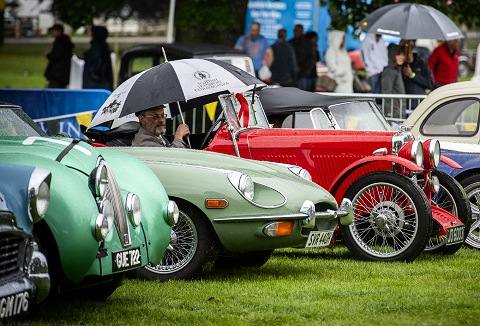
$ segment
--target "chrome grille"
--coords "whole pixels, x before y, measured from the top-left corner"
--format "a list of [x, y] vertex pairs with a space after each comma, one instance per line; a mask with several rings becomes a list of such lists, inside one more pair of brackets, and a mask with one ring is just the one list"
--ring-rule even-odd
[[24, 238], [18, 235], [7, 233], [0, 233], [0, 279], [7, 278], [16, 274], [20, 272], [24, 255], [25, 246], [24, 243], [25, 243]]
[[124, 205], [122, 200], [122, 196], [120, 190], [113, 173], [108, 165], [105, 163], [108, 173], [109, 178], [109, 182], [105, 196], [109, 200], [113, 206], [115, 214], [114, 222], [120, 239], [122, 243], [123, 247], [127, 247], [131, 245], [131, 241], [130, 232]]

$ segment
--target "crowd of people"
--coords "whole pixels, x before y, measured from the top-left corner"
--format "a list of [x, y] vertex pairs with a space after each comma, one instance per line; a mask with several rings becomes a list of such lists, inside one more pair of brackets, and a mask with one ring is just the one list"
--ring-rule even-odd
[[[366, 34], [361, 44], [361, 57], [366, 76], [364, 87], [355, 87], [359, 82], [359, 75], [346, 49], [345, 33], [337, 30], [330, 31], [328, 38], [328, 48], [324, 55], [325, 64], [328, 69], [328, 77], [334, 85], [332, 89], [323, 89], [317, 74], [317, 63], [321, 60], [317, 45], [318, 35], [315, 31], [304, 31], [304, 27], [299, 24], [295, 25], [292, 32], [294, 37], [287, 40], [287, 31], [283, 28], [279, 29], [277, 40], [270, 46], [267, 39], [261, 35], [261, 25], [255, 21], [250, 27], [250, 34], [240, 36], [235, 47], [251, 57], [258, 77], [262, 79], [258, 74], [259, 69], [266, 65], [271, 69], [271, 76], [263, 81], [271, 84], [285, 86], [295, 86], [303, 90], [310, 91], [326, 90], [340, 93], [367, 92], [378, 94], [408, 94], [425, 95], [429, 91], [446, 84], [457, 81], [460, 39], [446, 41], [440, 45], [426, 59], [416, 52], [415, 40], [401, 40], [399, 44], [392, 44], [387, 47], [381, 34]], [[401, 118], [401, 108], [406, 108], [407, 113], [414, 109], [418, 104], [419, 100], [407, 101], [398, 99], [387, 101], [384, 109], [390, 116]]]

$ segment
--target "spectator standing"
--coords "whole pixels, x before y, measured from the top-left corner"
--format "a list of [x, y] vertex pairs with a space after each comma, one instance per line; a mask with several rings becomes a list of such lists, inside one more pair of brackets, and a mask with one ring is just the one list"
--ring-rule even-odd
[[320, 56], [318, 48], [318, 34], [314, 31], [309, 31], [305, 33], [305, 35], [312, 43], [314, 49], [315, 57], [315, 64], [310, 71], [309, 75], [307, 76], [309, 85], [314, 85], [314, 89], [311, 91], [316, 91], [317, 79], [318, 78], [317, 71], [317, 64], [320, 60]]
[[458, 74], [459, 59], [460, 51], [459, 53], [460, 39], [453, 39], [455, 40], [445, 41], [432, 52], [429, 58], [428, 63], [434, 78], [434, 89], [444, 85], [456, 82]]
[[315, 50], [313, 45], [311, 41], [305, 36], [304, 31], [303, 24], [296, 24], [293, 31], [294, 37], [288, 41], [293, 47], [294, 47], [297, 61], [297, 74], [296, 72], [297, 85], [300, 89], [314, 92], [316, 88], [316, 85], [311, 83], [311, 79], [309, 79], [312, 70], [316, 65]]
[[90, 47], [84, 54], [85, 63], [83, 73], [83, 88], [88, 89], [102, 89], [113, 90], [113, 72], [109, 46], [106, 40], [108, 37], [108, 31], [106, 27], [100, 26], [92, 26], [89, 30], [91, 36]]
[[381, 34], [377, 34], [367, 33], [361, 44], [361, 57], [367, 76], [367, 80], [371, 88], [371, 92], [377, 94], [381, 93], [381, 83], [380, 78], [384, 67], [388, 65], [388, 58], [387, 49], [385, 45], [385, 42]]
[[[404, 64], [406, 59], [404, 49], [395, 44], [390, 44], [388, 47], [388, 64], [383, 70], [381, 78], [381, 92], [384, 94], [405, 94], [405, 88], [402, 75], [402, 67]], [[405, 118], [400, 115], [405, 106], [405, 100], [401, 99], [385, 99], [383, 106], [383, 111], [385, 116], [398, 119]]]
[[272, 50], [268, 41], [264, 36], [260, 34], [261, 30], [261, 26], [259, 22], [254, 22], [250, 25], [249, 34], [242, 35], [238, 38], [234, 48], [241, 51], [249, 56], [252, 60], [255, 72], [256, 77], [258, 78], [258, 72], [262, 66], [264, 62], [269, 67], [270, 67], [274, 59]]
[[[418, 53], [414, 52], [415, 45], [414, 41], [401, 40], [400, 45], [401, 47], [405, 48], [406, 58], [406, 64], [402, 67], [404, 85], [406, 94], [411, 94], [426, 95], [427, 91], [432, 89], [434, 85], [434, 82], [432, 74], [428, 65]], [[409, 102], [409, 107], [406, 109], [410, 111], [409, 113], [417, 107], [420, 101], [419, 99], [411, 99]]]
[[47, 30], [53, 35], [54, 39], [51, 49], [44, 53], [48, 60], [48, 63], [44, 75], [48, 81], [48, 88], [66, 88], [69, 82], [71, 59], [73, 52], [74, 45], [68, 35], [64, 34], [64, 27], [60, 24], [55, 24]]
[[353, 88], [354, 74], [352, 68], [352, 62], [345, 48], [345, 32], [334, 30], [329, 33], [328, 40], [329, 46], [325, 54], [325, 61], [329, 71], [330, 76], [336, 81], [337, 85], [334, 92], [341, 93], [353, 93]]
[[296, 59], [295, 50], [291, 44], [286, 41], [287, 33], [286, 29], [282, 28], [278, 30], [277, 38], [276, 42], [272, 46], [273, 55], [274, 59], [272, 64], [270, 68], [272, 74], [271, 79], [271, 84], [276, 84], [287, 87], [296, 87]]

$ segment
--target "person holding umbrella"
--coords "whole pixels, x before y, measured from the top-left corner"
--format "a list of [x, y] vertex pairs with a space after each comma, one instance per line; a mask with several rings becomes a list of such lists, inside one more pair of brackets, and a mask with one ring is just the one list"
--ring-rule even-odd
[[[427, 89], [431, 90], [434, 86], [434, 82], [432, 74], [428, 65], [421, 57], [418, 53], [414, 52], [415, 45], [415, 41], [411, 40], [402, 40], [400, 42], [400, 46], [405, 49], [406, 57], [406, 62], [403, 66], [402, 70], [405, 89], [405, 94], [415, 94], [426, 95], [426, 91]], [[411, 99], [407, 108], [410, 112], [406, 112], [409, 113], [417, 107], [420, 101], [419, 99]]]
[[140, 127], [132, 142], [132, 146], [147, 147], [163, 147], [186, 148], [191, 148], [183, 139], [190, 135], [189, 127], [185, 124], [180, 124], [177, 129], [174, 135], [174, 139], [171, 144], [163, 135], [165, 130], [165, 121], [164, 104], [150, 109], [137, 112], [134, 114], [139, 118]]

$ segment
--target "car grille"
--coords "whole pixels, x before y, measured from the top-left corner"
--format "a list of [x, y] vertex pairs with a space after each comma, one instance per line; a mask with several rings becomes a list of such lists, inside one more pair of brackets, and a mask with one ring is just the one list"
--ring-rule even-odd
[[109, 179], [109, 185], [108, 185], [105, 197], [110, 201], [113, 206], [115, 214], [115, 218], [114, 222], [120, 239], [122, 243], [123, 247], [127, 247], [131, 245], [131, 241], [130, 232], [124, 205], [122, 200], [122, 196], [120, 190], [113, 173], [107, 164], [107, 168]]
[[17, 274], [21, 271], [25, 249], [25, 245], [26, 241], [22, 236], [14, 234], [7, 232], [2, 232], [0, 235], [0, 279], [4, 279], [8, 278]]

